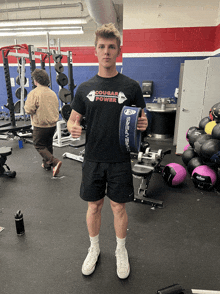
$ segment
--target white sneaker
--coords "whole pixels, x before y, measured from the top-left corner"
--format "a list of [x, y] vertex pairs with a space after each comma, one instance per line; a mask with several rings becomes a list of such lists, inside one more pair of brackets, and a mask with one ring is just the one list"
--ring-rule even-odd
[[128, 254], [126, 248], [122, 248], [124, 249], [117, 249], [115, 253], [116, 258], [117, 270], [117, 274], [120, 279], [125, 279], [129, 276], [130, 272], [130, 267], [128, 258]]
[[86, 258], [82, 266], [82, 273], [85, 275], [90, 275], [94, 272], [97, 261], [100, 253], [100, 249], [96, 249], [95, 247], [91, 247], [88, 249], [88, 253]]

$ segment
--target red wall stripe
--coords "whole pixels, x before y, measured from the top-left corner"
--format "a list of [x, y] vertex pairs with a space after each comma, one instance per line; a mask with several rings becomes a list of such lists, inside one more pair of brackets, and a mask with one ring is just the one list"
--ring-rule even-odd
[[183, 28], [145, 29], [123, 30], [123, 53], [142, 53], [175, 52], [194, 52], [213, 51], [219, 48], [218, 46], [216, 49], [215, 37], [216, 39], [216, 30], [220, 31], [219, 26], [217, 27], [191, 27]]
[[220, 26], [219, 24], [216, 28], [215, 39], [215, 50], [216, 50], [220, 48]]

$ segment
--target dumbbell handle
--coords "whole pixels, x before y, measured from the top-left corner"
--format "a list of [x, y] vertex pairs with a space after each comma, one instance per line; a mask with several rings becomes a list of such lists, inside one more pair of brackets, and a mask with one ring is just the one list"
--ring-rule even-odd
[[158, 151], [152, 152], [154, 151], [149, 151], [149, 148], [147, 148], [145, 153], [141, 152], [138, 153], [138, 162], [142, 162], [142, 159], [150, 159], [155, 161], [160, 158], [162, 158], [162, 151], [160, 148]]

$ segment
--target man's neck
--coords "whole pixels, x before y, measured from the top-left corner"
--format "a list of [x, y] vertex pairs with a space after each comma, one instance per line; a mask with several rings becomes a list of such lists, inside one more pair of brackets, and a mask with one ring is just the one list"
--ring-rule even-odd
[[99, 68], [98, 75], [101, 77], [106, 78], [110, 78], [116, 76], [118, 73], [119, 72], [115, 69], [117, 68], [111, 69], [103, 68]]

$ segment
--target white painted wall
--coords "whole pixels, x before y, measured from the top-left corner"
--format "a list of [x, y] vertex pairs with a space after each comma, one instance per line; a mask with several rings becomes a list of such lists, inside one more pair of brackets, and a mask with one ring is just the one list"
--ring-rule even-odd
[[124, 0], [123, 7], [124, 7], [123, 18], [123, 29], [161, 28], [184, 27], [209, 26], [215, 26], [220, 23], [219, 4], [220, 0], [209, 0], [211, 1], [203, 0], [152, 0]]

